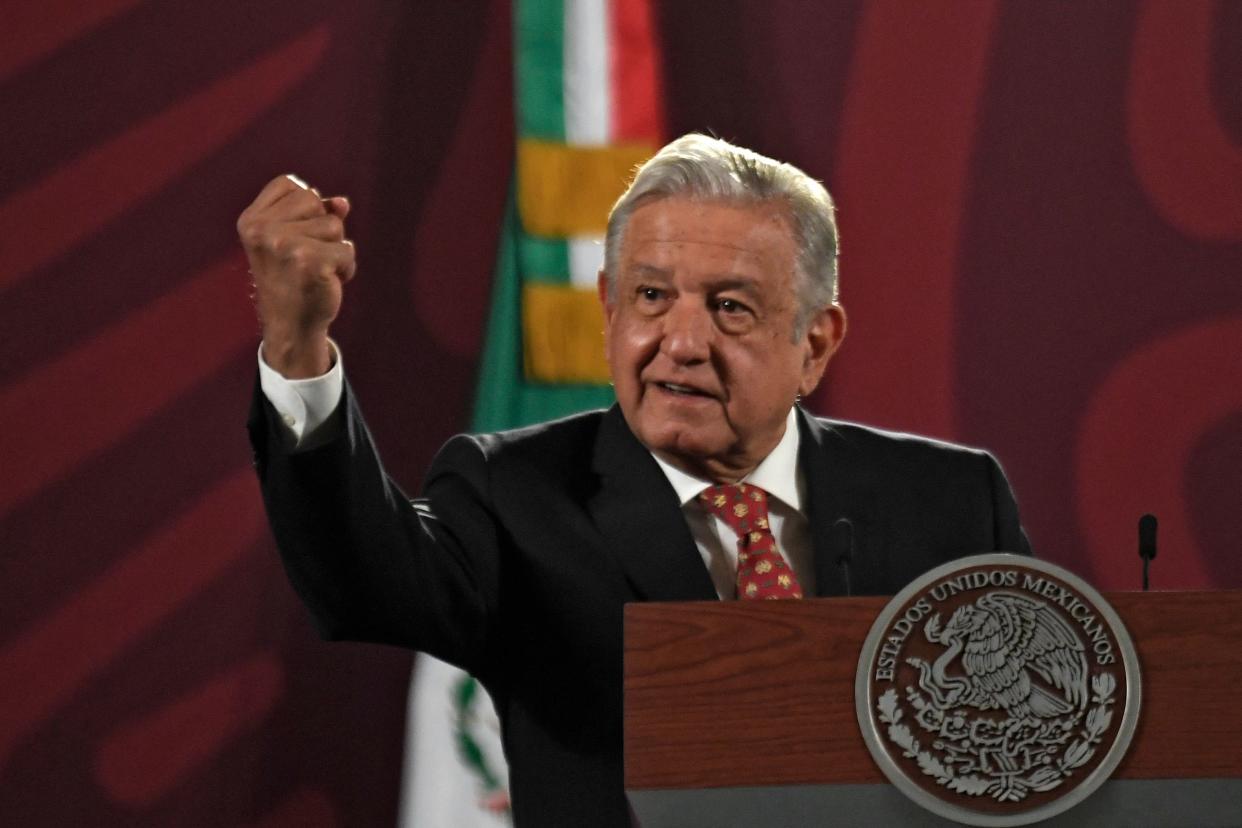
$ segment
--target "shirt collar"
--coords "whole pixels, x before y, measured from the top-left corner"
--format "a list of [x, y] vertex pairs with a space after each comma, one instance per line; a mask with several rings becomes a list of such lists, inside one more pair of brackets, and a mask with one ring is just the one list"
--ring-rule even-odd
[[[797, 462], [800, 439], [796, 408], [791, 408], [787, 417], [784, 435], [767, 457], [742, 481], [757, 486], [795, 510], [801, 511], [801, 499], [797, 483]], [[714, 485], [712, 481], [693, 476], [669, 464], [653, 453], [652, 455], [674, 489], [682, 506], [695, 499], [705, 488]]]

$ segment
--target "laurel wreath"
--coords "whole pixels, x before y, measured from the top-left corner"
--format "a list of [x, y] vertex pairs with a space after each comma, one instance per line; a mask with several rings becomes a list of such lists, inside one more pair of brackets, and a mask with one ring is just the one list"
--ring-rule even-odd
[[489, 764], [482, 746], [475, 737], [478, 717], [475, 706], [483, 702], [479, 683], [475, 678], [463, 674], [451, 689], [454, 714], [452, 728], [458, 754], [467, 769], [481, 785], [485, 799], [498, 792], [506, 792], [506, 783]]
[[1092, 708], [1087, 714], [1077, 739], [1070, 744], [1054, 765], [1046, 765], [1025, 776], [1010, 778], [1005, 782], [977, 774], [959, 775], [951, 766], [947, 766], [933, 753], [923, 749], [911, 729], [902, 722], [904, 715], [895, 689], [890, 688], [877, 699], [878, 720], [887, 726], [887, 737], [902, 749], [904, 758], [915, 760], [923, 774], [934, 778], [937, 784], [955, 792], [972, 796], [990, 795], [999, 801], [1020, 801], [1031, 791], [1046, 792], [1057, 787], [1077, 769], [1089, 762], [1111, 723], [1116, 681], [1111, 673], [1100, 673], [1092, 677]]

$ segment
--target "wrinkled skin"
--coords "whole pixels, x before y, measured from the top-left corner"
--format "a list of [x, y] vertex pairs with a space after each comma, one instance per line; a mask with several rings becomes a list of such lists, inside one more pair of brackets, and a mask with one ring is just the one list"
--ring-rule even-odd
[[598, 287], [605, 314], [607, 356], [619, 403], [629, 427], [652, 452], [686, 472], [719, 482], [734, 482], [747, 474], [779, 443], [795, 396], [809, 394], [817, 385], [845, 333], [845, 312], [835, 304], [815, 312], [802, 335], [793, 337], [798, 307], [795, 285], [795, 248], [787, 207], [774, 201], [749, 206], [671, 196], [643, 204], [632, 213], [619, 251], [615, 290], [610, 295], [606, 274], [601, 273]]

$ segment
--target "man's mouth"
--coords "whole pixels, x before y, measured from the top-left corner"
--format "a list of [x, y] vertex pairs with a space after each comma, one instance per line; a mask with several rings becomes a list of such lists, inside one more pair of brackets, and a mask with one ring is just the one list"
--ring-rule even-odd
[[691, 386], [670, 382], [656, 382], [655, 385], [663, 390], [679, 396], [696, 397], [712, 397], [713, 395]]

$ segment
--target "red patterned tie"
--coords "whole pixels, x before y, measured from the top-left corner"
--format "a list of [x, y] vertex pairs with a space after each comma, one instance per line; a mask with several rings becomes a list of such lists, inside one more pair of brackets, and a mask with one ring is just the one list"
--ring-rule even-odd
[[721, 518], [738, 536], [737, 594], [739, 599], [775, 599], [802, 598], [802, 591], [796, 576], [777, 550], [775, 538], [770, 530], [768, 517], [767, 494], [763, 489], [749, 484], [730, 484], [710, 487], [700, 494], [699, 498], [710, 512]]

